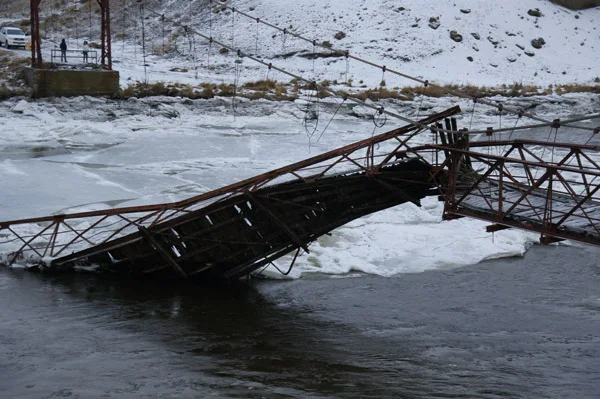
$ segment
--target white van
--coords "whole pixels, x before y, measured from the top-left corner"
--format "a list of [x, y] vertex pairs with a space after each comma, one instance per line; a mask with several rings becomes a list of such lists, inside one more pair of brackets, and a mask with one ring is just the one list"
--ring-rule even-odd
[[13, 27], [2, 27], [0, 30], [0, 46], [5, 46], [9, 49], [12, 47], [26, 47], [27, 38], [25, 34], [21, 29]]

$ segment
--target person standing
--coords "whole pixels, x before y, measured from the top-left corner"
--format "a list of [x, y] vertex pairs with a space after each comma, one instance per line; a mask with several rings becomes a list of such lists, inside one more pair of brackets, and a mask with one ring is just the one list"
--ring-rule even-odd
[[88, 62], [88, 59], [89, 45], [87, 41], [84, 41], [83, 46], [83, 62], [86, 63]]
[[64, 38], [63, 38], [60, 44], [61, 56], [61, 62], [67, 62], [67, 58], [66, 54], [67, 50], [67, 45]]

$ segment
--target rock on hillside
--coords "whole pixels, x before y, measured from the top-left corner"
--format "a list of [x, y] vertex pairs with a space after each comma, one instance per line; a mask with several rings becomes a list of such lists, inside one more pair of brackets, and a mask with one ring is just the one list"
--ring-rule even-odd
[[[415, 0], [396, 1], [392, 0], [299, 1], [285, 0], [235, 0], [232, 4], [245, 11], [253, 8], [252, 14], [315, 39], [331, 41], [332, 45], [396, 69], [430, 79], [450, 83], [471, 83], [481, 85], [518, 82], [541, 85], [562, 82], [592, 82], [600, 73], [597, 67], [600, 61], [600, 8], [575, 12], [548, 1], [536, 0], [505, 0], [501, 2], [477, 2], [476, 6], [469, 0], [446, 2]], [[263, 35], [270, 39], [261, 41], [261, 45], [268, 46], [272, 55], [281, 51], [282, 41], [280, 37], [273, 39], [266, 29]], [[219, 12], [220, 34], [231, 38], [231, 15]], [[239, 45], [252, 48], [254, 34], [238, 37]], [[310, 49], [310, 45], [289, 40], [288, 49]], [[362, 76], [376, 75], [369, 80], [377, 81], [381, 76], [368, 67]], [[334, 33], [344, 31], [347, 36], [342, 40], [334, 40]], [[540, 17], [530, 15], [528, 10], [538, 10]], [[434, 30], [430, 25], [431, 20], [440, 21]], [[461, 35], [462, 41], [453, 40], [456, 35]], [[351, 68], [363, 68], [351, 64]], [[400, 80], [394, 86], [404, 83]], [[247, 25], [248, 21], [238, 22]]]

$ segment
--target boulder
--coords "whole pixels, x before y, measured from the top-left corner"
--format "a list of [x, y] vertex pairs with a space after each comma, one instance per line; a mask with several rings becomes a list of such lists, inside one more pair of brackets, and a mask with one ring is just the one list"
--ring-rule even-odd
[[537, 49], [541, 49], [546, 43], [544, 39], [540, 37], [540, 38], [533, 39], [531, 42], [532, 47], [536, 48]]
[[431, 17], [429, 20], [429, 27], [435, 30], [438, 29], [441, 24], [438, 17]]
[[450, 37], [453, 41], [458, 42], [462, 42], [463, 38], [457, 31], [454, 30], [450, 32]]

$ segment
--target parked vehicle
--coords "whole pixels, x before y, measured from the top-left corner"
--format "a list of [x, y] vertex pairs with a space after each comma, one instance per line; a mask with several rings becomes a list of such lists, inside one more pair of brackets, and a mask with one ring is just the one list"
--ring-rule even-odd
[[13, 27], [2, 27], [0, 30], [0, 46], [5, 46], [8, 50], [12, 47], [26, 47], [27, 38], [25, 34], [21, 29]]

